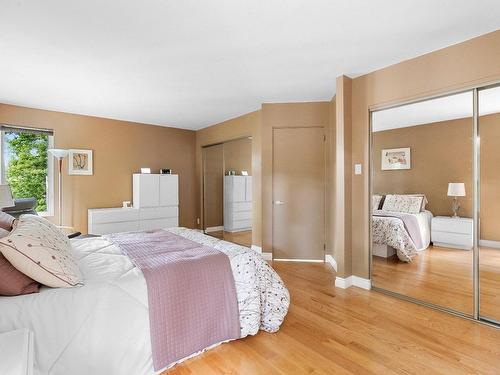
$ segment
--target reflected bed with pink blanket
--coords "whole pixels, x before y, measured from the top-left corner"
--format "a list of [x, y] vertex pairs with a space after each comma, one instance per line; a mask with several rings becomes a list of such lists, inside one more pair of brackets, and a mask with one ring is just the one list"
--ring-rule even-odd
[[[173, 228], [147, 236], [143, 234], [113, 237], [109, 239], [103, 237], [72, 240], [73, 252], [86, 284], [82, 287], [58, 289], [42, 287], [40, 293], [13, 297], [0, 297], [0, 332], [26, 327], [34, 332], [35, 356], [35, 374], [67, 375], [93, 374], [151, 374], [156, 373], [221, 342], [256, 334], [260, 330], [275, 332], [280, 328], [289, 307], [289, 293], [279, 276], [260, 255], [248, 248], [207, 236], [196, 231], [183, 228]], [[209, 304], [205, 320], [190, 323], [188, 319], [200, 319], [200, 310], [207, 299], [207, 292], [218, 301], [225, 301], [226, 306], [222, 308]], [[204, 267], [223, 272], [215, 277], [199, 271]], [[151, 270], [151, 263], [159, 267], [158, 274]], [[212, 325], [214, 315], [220, 315], [220, 321]], [[154, 253], [149, 259], [145, 247]], [[151, 321], [152, 309], [158, 321]], [[169, 285], [176, 280], [178, 285], [169, 289]], [[152, 292], [159, 301], [147, 296]], [[153, 354], [158, 348], [158, 358], [154, 359]], [[190, 263], [189, 258], [198, 259]]]

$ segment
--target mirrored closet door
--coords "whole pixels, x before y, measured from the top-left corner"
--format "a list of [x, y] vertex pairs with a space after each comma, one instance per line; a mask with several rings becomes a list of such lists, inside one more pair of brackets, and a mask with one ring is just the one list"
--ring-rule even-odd
[[473, 317], [474, 312], [473, 249], [474, 171], [473, 142], [474, 132], [473, 109], [473, 91], [460, 93], [372, 112], [371, 123], [371, 180], [372, 202], [371, 225], [372, 256], [371, 260], [372, 284], [376, 288]]
[[478, 94], [479, 112], [478, 126], [479, 136], [480, 184], [480, 212], [479, 217], [480, 221], [479, 254], [479, 273], [480, 317], [500, 324], [500, 86], [479, 90]]
[[249, 247], [252, 245], [252, 191], [253, 187], [252, 178], [252, 137], [245, 137], [202, 148], [203, 166], [203, 228], [205, 233], [212, 236]]

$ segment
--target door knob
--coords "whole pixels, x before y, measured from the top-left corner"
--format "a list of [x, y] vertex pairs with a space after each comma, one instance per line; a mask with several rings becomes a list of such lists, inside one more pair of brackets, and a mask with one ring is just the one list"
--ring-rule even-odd
[[285, 202], [278, 200], [277, 199], [274, 203], [276, 204], [274, 205], [281, 205], [285, 204]]

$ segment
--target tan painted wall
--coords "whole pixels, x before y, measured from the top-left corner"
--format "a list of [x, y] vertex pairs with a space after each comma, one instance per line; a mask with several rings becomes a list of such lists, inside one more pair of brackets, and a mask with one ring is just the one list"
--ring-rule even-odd
[[[352, 163], [361, 163], [367, 167], [369, 159], [369, 108], [379, 108], [386, 105], [444, 93], [455, 90], [500, 80], [500, 30], [468, 41], [413, 59], [400, 63], [354, 79], [352, 86]], [[369, 277], [369, 228], [368, 224], [369, 206], [368, 194], [369, 188], [369, 180], [367, 172], [360, 175], [352, 175], [352, 256], [353, 274], [365, 278]]]
[[481, 239], [495, 241], [500, 241], [500, 113], [479, 117], [480, 145], [480, 161], [481, 165], [480, 172], [480, 181], [481, 185], [480, 196], [481, 205], [480, 214], [480, 225]]
[[205, 204], [204, 217], [204, 222], [205, 228], [223, 226], [223, 200], [224, 156], [224, 144], [218, 144], [203, 148], [203, 158], [204, 170], [203, 191]]
[[224, 166], [225, 172], [232, 170], [236, 171], [237, 174], [241, 174], [241, 171], [246, 170], [251, 176], [252, 172], [252, 140], [248, 138], [244, 138], [236, 140], [223, 143], [224, 151]]
[[261, 227], [262, 220], [261, 177], [261, 111], [259, 110], [200, 130], [196, 132], [196, 170], [198, 194], [197, 207], [198, 217], [201, 216], [202, 199], [201, 190], [202, 165], [201, 148], [208, 145], [219, 143], [240, 138], [252, 136], [252, 177], [253, 191], [252, 195], [253, 199], [252, 208], [253, 219], [252, 226], [252, 243], [257, 246], [261, 246], [262, 242]]
[[[195, 227], [196, 203], [196, 190], [194, 169], [195, 133], [191, 131], [78, 115], [0, 104], [0, 123], [21, 126], [45, 128], [54, 130], [55, 148], [67, 148], [92, 149], [94, 160], [94, 174], [90, 176], [68, 176], [66, 161], [64, 165], [64, 205], [63, 220], [66, 225], [72, 224], [78, 231], [87, 232], [87, 209], [98, 207], [114, 207], [121, 206], [124, 200], [132, 201], [132, 174], [142, 167], [150, 167], [154, 170], [164, 167], [173, 169], [180, 177], [179, 197], [180, 201], [180, 224], [189, 227]], [[55, 194], [57, 206], [57, 190]], [[56, 206], [56, 218], [58, 213]]]
[[[330, 124], [329, 115], [331, 106], [329, 102], [312, 102], [308, 103], [262, 104], [262, 231], [263, 249], [267, 252], [272, 252], [272, 162], [273, 146], [272, 136], [274, 128], [293, 127], [306, 127], [321, 126], [325, 128], [325, 134], [329, 135], [327, 131]], [[331, 146], [327, 143], [327, 149]]]
[[[460, 198], [461, 208], [459, 214], [465, 217], [472, 217], [472, 183], [473, 179], [472, 162], [472, 144], [473, 122], [472, 118], [468, 118], [377, 132], [373, 133], [373, 190], [375, 194], [398, 194], [425, 193], [429, 202], [427, 208], [436, 216], [452, 216], [451, 203], [452, 199], [447, 197], [448, 182], [464, 182], [466, 189], [466, 197]], [[381, 170], [381, 149], [411, 147], [411, 170]]]

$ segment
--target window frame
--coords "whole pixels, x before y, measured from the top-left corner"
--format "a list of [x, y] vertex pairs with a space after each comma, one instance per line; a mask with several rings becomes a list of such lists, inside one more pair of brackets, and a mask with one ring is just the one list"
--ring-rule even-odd
[[[17, 129], [27, 132], [34, 131], [32, 132], [41, 131], [46, 132], [48, 136], [48, 149], [54, 148], [54, 134], [52, 130], [48, 129], [40, 129], [28, 127], [14, 126], [6, 124], [0, 124], [0, 184], [7, 184], [6, 177], [6, 172], [3, 148], [4, 144], [4, 137], [6, 132], [9, 132], [4, 127], [14, 130]], [[37, 211], [37, 214], [44, 217], [54, 216], [54, 203], [55, 205], [54, 196], [54, 160], [51, 154], [47, 151], [47, 191], [46, 195], [47, 207], [46, 211]]]

